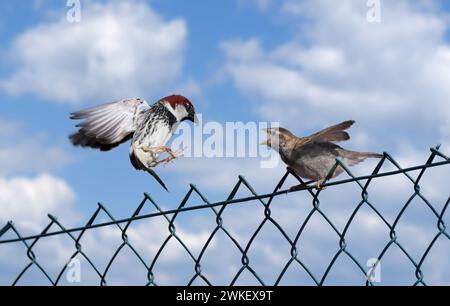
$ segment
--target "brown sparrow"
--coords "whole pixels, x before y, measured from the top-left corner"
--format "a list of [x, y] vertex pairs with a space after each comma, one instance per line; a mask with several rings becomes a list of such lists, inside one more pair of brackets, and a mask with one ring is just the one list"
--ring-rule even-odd
[[[355, 121], [346, 121], [341, 123], [327, 128], [307, 137], [297, 137], [288, 130], [283, 128], [275, 128], [263, 129], [268, 135], [268, 139], [262, 142], [261, 145], [266, 145], [278, 151], [282, 160], [300, 177], [315, 181], [317, 189], [322, 189], [322, 185], [326, 179], [330, 171], [336, 162], [336, 158], [341, 158], [345, 164], [352, 166], [362, 161], [366, 158], [383, 158], [382, 154], [351, 151], [344, 149], [333, 142], [345, 141], [351, 138], [345, 130], [353, 125]], [[343, 172], [342, 167], [337, 167], [333, 173], [332, 178], [336, 177]], [[295, 189], [304, 188], [306, 185], [299, 185], [290, 189]]]

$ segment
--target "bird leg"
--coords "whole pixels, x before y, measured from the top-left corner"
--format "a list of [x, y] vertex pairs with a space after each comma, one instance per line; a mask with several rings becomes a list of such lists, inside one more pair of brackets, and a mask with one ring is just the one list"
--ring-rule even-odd
[[173, 160], [177, 158], [181, 155], [183, 151], [182, 150], [175, 152], [173, 152], [170, 148], [166, 147], [165, 148], [165, 152], [169, 154], [170, 155], [166, 158], [160, 161], [160, 163], [168, 164], [169, 163]]
[[317, 190], [325, 190], [323, 189], [327, 188], [322, 185], [325, 183], [326, 179], [321, 179], [316, 182], [316, 186]]
[[290, 192], [302, 190], [307, 189], [309, 184], [315, 182], [315, 180], [311, 180], [311, 181], [304, 182], [298, 185], [293, 186], [289, 188], [289, 190]]
[[323, 186], [326, 180], [325, 179], [321, 179], [321, 180], [314, 181], [310, 181], [294, 186], [289, 188], [289, 191], [296, 191], [300, 190], [307, 189], [309, 184], [314, 182], [316, 183], [315, 185], [318, 191], [319, 190], [324, 190], [326, 187]]
[[[140, 148], [146, 153], [150, 153], [151, 155], [153, 160], [149, 163], [148, 162], [148, 166], [153, 167], [155, 167], [162, 163], [167, 164], [173, 160], [179, 157], [180, 152], [173, 152], [170, 148], [165, 146], [160, 146], [162, 147], [144, 147]], [[166, 158], [161, 160], [157, 160], [157, 154], [161, 154], [162, 153], [167, 153], [170, 155]]]

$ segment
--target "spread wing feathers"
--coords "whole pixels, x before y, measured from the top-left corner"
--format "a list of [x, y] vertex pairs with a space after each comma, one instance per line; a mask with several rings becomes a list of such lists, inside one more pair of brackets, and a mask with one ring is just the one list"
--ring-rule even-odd
[[89, 147], [107, 151], [130, 139], [141, 121], [143, 112], [147, 111], [150, 107], [146, 101], [141, 99], [127, 99], [116, 102], [105, 104], [77, 112], [71, 113], [71, 119], [78, 120], [84, 120], [76, 126], [79, 128], [78, 132], [70, 136], [71, 141], [75, 146]]
[[307, 137], [306, 138], [304, 144], [311, 142], [335, 142], [344, 141], [350, 139], [349, 134], [345, 130], [351, 127], [356, 121], [349, 120], [327, 128], [320, 131]]

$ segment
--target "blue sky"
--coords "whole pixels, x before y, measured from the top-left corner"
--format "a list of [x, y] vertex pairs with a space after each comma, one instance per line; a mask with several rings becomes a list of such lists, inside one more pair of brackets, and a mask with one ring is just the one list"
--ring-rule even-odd
[[[81, 1], [81, 22], [67, 22], [65, 1], [37, 0], [24, 2], [0, 2], [0, 136], [6, 140], [0, 147], [0, 189], [5, 193], [0, 203], [6, 207], [0, 214], [1, 224], [13, 218], [24, 232], [35, 233], [47, 222], [46, 213], [55, 213], [67, 225], [81, 224], [95, 210], [97, 201], [105, 204], [115, 217], [128, 217], [142, 198], [143, 192], [147, 192], [166, 208], [174, 208], [188, 189], [188, 183], [194, 183], [212, 199], [219, 200], [226, 197], [240, 173], [246, 176], [259, 192], [268, 192], [285, 170], [282, 165], [275, 169], [259, 169], [259, 158], [239, 159], [217, 159], [183, 158], [157, 171], [167, 183], [171, 192], [167, 194], [145, 173], [135, 171], [129, 164], [126, 145], [107, 153], [71, 147], [66, 137], [74, 130], [74, 123], [69, 120], [69, 113], [78, 109], [127, 97], [141, 96], [151, 103], [166, 95], [176, 92], [189, 96], [206, 121], [277, 121], [297, 134], [304, 135], [346, 119], [354, 119], [358, 122], [351, 130], [353, 138], [345, 147], [367, 151], [390, 152], [405, 166], [425, 162], [429, 147], [442, 143], [444, 152], [449, 152], [450, 140], [450, 86], [450, 53], [448, 3], [443, 1], [381, 1], [381, 23], [369, 23], [366, 19], [367, 10], [366, 1], [225, 0], [221, 1], [154, 0], [150, 1]], [[448, 195], [444, 193], [446, 172], [438, 171], [426, 182], [432, 199], [441, 206]], [[189, 218], [179, 223], [193, 244], [208, 232], [208, 217], [201, 214], [195, 231]], [[400, 179], [392, 183], [394, 191], [400, 190], [393, 199], [380, 197], [380, 203], [390, 203], [407, 195], [407, 190], [399, 188]], [[277, 240], [269, 235], [266, 242], [268, 258], [276, 261]], [[419, 211], [411, 215], [408, 226], [427, 226]], [[366, 174], [374, 167], [375, 161], [354, 168], [357, 173]], [[435, 282], [450, 281], [448, 269], [434, 277]], [[328, 246], [326, 239], [311, 249], [311, 256]], [[335, 282], [346, 282], [346, 271], [335, 275]], [[291, 204], [280, 212], [284, 217], [297, 208]], [[166, 270], [167, 282], [179, 280], [171, 277], [170, 260]], [[250, 230], [235, 223], [237, 236]], [[335, 207], [332, 211], [338, 219], [344, 215]], [[400, 282], [393, 272], [390, 276], [393, 283]], [[341, 195], [340, 199], [345, 202], [349, 195]]]

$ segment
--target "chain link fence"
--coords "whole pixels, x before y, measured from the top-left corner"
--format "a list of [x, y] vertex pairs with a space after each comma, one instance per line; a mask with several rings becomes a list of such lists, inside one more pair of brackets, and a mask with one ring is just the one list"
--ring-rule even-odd
[[[340, 166], [350, 177], [339, 180], [327, 181], [324, 187], [335, 188], [347, 184], [356, 184], [361, 193], [359, 199], [354, 199], [356, 203], [350, 217], [346, 222], [342, 231], [337, 228], [321, 207], [319, 198], [322, 191], [316, 189], [314, 184], [306, 184], [289, 169], [278, 183], [272, 192], [265, 194], [257, 194], [248, 181], [241, 176], [226, 200], [211, 203], [200, 190], [192, 185], [176, 209], [164, 210], [147, 193], [130, 218], [115, 219], [105, 206], [100, 204], [84, 226], [67, 229], [56, 217], [49, 215], [49, 223], [39, 235], [23, 236], [13, 222], [8, 222], [0, 231], [0, 250], [9, 244], [22, 243], [27, 252], [14, 256], [27, 256], [27, 263], [12, 282], [13, 285], [19, 284], [24, 275], [33, 267], [38, 269], [44, 283], [58, 286], [72, 259], [83, 258], [95, 272], [100, 285], [107, 285], [109, 272], [121, 252], [128, 248], [147, 272], [147, 285], [158, 285], [159, 281], [155, 271], [163, 253], [169, 242], [176, 241], [184, 250], [192, 262], [192, 276], [186, 285], [192, 285], [199, 279], [208, 285], [215, 285], [208, 277], [202, 266], [205, 254], [214, 238], [219, 232], [225, 235], [240, 254], [240, 264], [237, 272], [228, 284], [233, 286], [244, 272], [251, 273], [260, 285], [279, 285], [289, 268], [297, 264], [316, 285], [323, 285], [340, 256], [347, 256], [359, 271], [366, 285], [374, 285], [372, 274], [391, 248], [396, 245], [407, 258], [415, 273], [415, 279], [408, 285], [427, 285], [427, 276], [422, 265], [440, 237], [450, 240], [444, 217], [450, 202], [450, 195], [441, 209], [437, 209], [435, 204], [428, 200], [421, 191], [420, 184], [426, 170], [435, 167], [448, 167], [450, 159], [437, 148], [432, 148], [428, 160], [423, 164], [403, 169], [390, 154], [386, 153], [369, 176], [355, 176], [339, 159], [331, 170], [328, 177]], [[348, 248], [346, 237], [348, 231], [362, 207], [369, 208], [382, 222], [388, 231], [388, 241], [380, 250], [372, 268], [366, 271], [366, 263], [359, 260]], [[284, 238], [290, 247], [289, 258], [278, 273], [274, 283], [268, 283], [260, 276], [252, 263], [252, 259], [249, 253], [257, 237], [267, 224], [271, 224]], [[339, 247], [330, 262], [325, 263], [323, 274], [314, 273], [299, 254], [299, 249], [308, 247], [299, 241], [309, 224], [312, 216], [320, 216], [332, 229], [337, 234]], [[436, 224], [434, 237], [418, 258], [410, 253], [399, 241], [396, 230], [398, 223], [413, 201], [419, 199], [434, 217]], [[401, 208], [393, 222], [389, 222], [380, 211], [369, 199], [368, 189], [373, 181], [394, 176], [402, 176], [410, 182], [412, 191], [411, 195]], [[276, 198], [290, 193], [294, 194], [303, 192], [308, 194], [313, 205], [303, 222], [299, 222], [296, 235], [289, 235], [272, 215], [272, 202]], [[199, 252], [193, 252], [183, 240], [177, 232], [177, 217], [189, 211], [204, 211], [209, 209], [215, 216], [215, 226]], [[135, 248], [127, 233], [131, 224], [139, 220], [156, 218], [163, 217], [167, 223], [167, 236], [153, 258], [149, 259]], [[244, 204], [256, 200], [263, 206], [264, 216], [262, 220], [246, 243], [239, 242], [226, 225], [223, 214], [227, 207]], [[121, 232], [121, 243], [110, 258], [106, 258], [106, 267], [100, 268], [83, 248], [83, 239], [89, 230], [114, 226]], [[41, 264], [34, 250], [45, 237], [67, 236], [73, 243], [73, 252], [66, 264], [60, 268], [59, 273], [52, 277]], [[305, 186], [301, 189], [293, 191], [285, 187], [287, 179], [292, 176]], [[186, 204], [193, 195], [199, 196], [203, 203], [199, 205], [187, 206]], [[236, 197], [241, 188], [252, 193], [247, 197]], [[147, 205], [155, 208], [157, 212], [145, 214], [141, 213]], [[395, 167], [392, 171], [380, 172], [382, 166], [387, 164]], [[110, 221], [98, 221], [100, 212], [106, 214]], [[450, 254], [445, 255], [450, 259]]]

